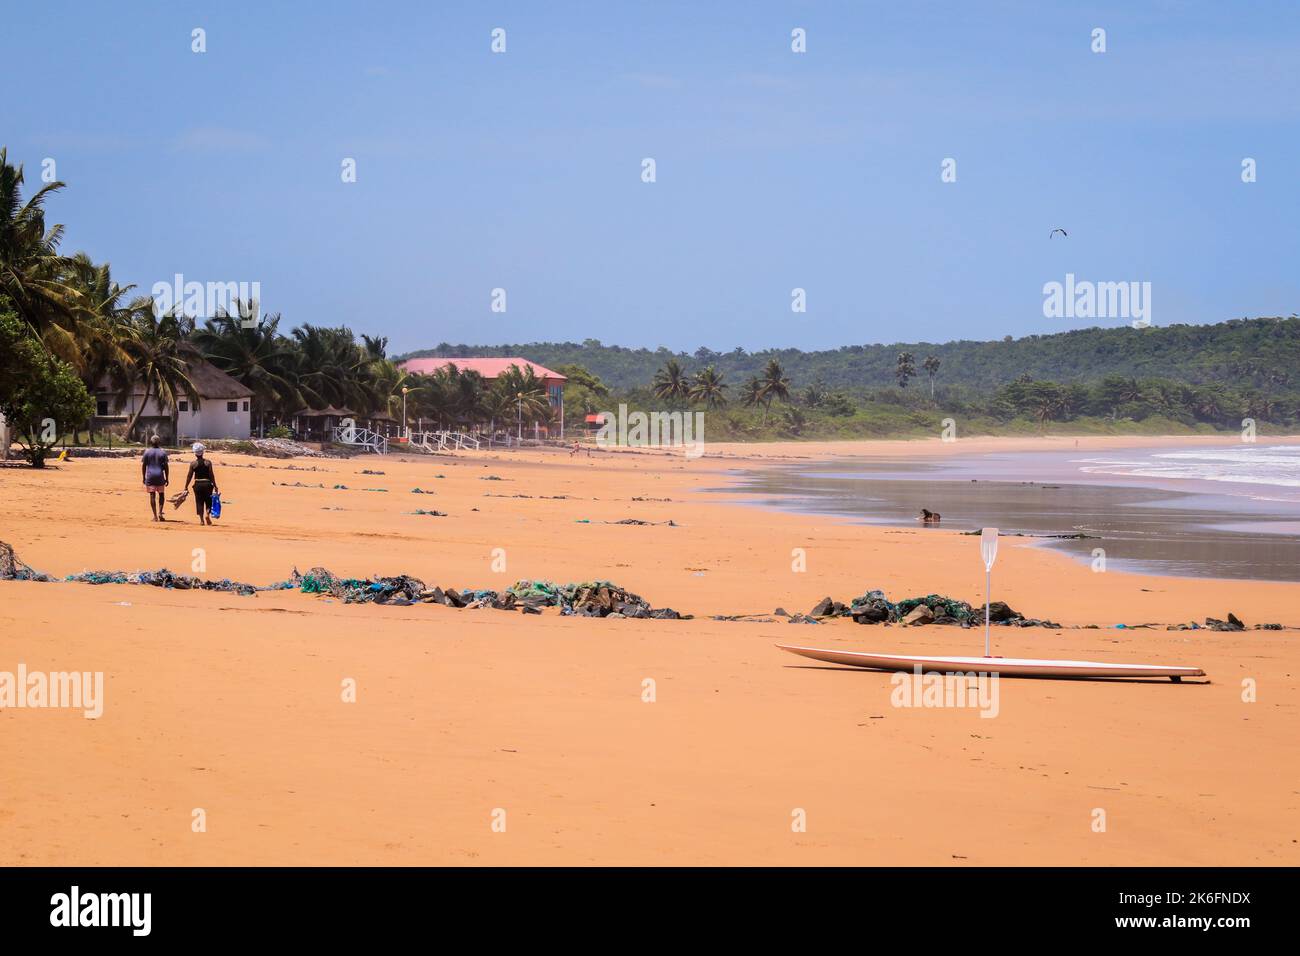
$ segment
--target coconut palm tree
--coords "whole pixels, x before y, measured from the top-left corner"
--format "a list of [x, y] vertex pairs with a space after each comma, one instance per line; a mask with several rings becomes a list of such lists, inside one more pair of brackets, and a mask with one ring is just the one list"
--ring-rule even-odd
[[297, 384], [298, 365], [293, 342], [277, 331], [282, 317], [278, 314], [258, 316], [255, 322], [245, 321], [256, 305], [236, 302], [235, 315], [222, 309], [193, 334], [193, 341], [205, 359], [253, 391], [252, 408], [258, 417], [260, 431], [265, 431], [265, 415], [269, 412], [279, 420], [301, 409], [306, 402]]
[[652, 384], [652, 389], [656, 397], [669, 400], [677, 399], [688, 400], [692, 389], [692, 384], [676, 359], [669, 359], [655, 374]]
[[522, 369], [517, 365], [512, 365], [498, 376], [493, 385], [494, 389], [514, 399], [517, 428], [521, 431], [524, 423], [534, 423], [549, 422], [552, 417], [552, 407], [543, 381], [536, 374], [532, 365], [526, 365]]
[[24, 202], [22, 196], [24, 177], [23, 167], [10, 165], [7, 158], [7, 148], [0, 147], [0, 291], [6, 294], [19, 317], [33, 330], [50, 351], [77, 367], [80, 357], [77, 327], [82, 301], [77, 292], [62, 281], [71, 261], [57, 252], [65, 228], [61, 225], [46, 227], [44, 205], [46, 198], [65, 187], [63, 182], [48, 182]]
[[768, 361], [759, 380], [761, 384], [761, 394], [760, 399], [764, 405], [763, 425], [766, 426], [771, 405], [774, 401], [778, 400], [783, 402], [788, 401], [790, 393], [790, 381], [785, 375], [782, 367], [777, 359], [773, 358]]
[[711, 364], [704, 369], [697, 373], [690, 387], [688, 395], [691, 401], [702, 403], [708, 408], [713, 409], [725, 404], [727, 400], [725, 393], [728, 387], [722, 374], [717, 371], [714, 365]]
[[137, 383], [144, 385], [144, 395], [130, 415], [126, 429], [128, 437], [132, 435], [150, 399], [154, 398], [162, 409], [171, 409], [173, 438], [176, 433], [177, 402], [183, 395], [197, 406], [200, 397], [189, 373], [189, 364], [200, 357], [199, 351], [189, 339], [193, 329], [193, 320], [172, 311], [157, 317], [152, 309], [134, 316], [122, 345], [130, 359], [130, 366], [117, 371], [114, 375], [119, 400], [125, 400], [132, 394]]

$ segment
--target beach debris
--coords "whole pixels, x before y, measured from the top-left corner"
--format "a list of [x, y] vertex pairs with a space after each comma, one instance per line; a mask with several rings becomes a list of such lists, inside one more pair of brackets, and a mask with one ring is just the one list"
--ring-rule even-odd
[[252, 439], [252, 445], [261, 453], [269, 457], [281, 458], [304, 457], [326, 457], [323, 453], [298, 442], [285, 439], [273, 438], [265, 438], [261, 439]]
[[559, 585], [546, 581], [532, 581], [525, 580], [516, 583], [509, 591], [522, 604], [535, 606], [559, 606], [562, 615], [605, 617], [614, 612], [628, 618], [671, 619], [689, 619], [689, 615], [683, 615], [671, 608], [654, 608], [641, 597], [613, 583], [601, 580]]
[[417, 515], [438, 516], [448, 516], [447, 513], [435, 510], [417, 509], [407, 514]]
[[797, 613], [789, 616], [787, 623], [796, 624], [808, 624], [817, 625], [821, 623], [818, 619], [810, 615], [806, 615], [801, 613]]
[[265, 586], [259, 586], [227, 579], [209, 580], [176, 573], [164, 568], [154, 571], [86, 571], [66, 576], [63, 581], [86, 583], [94, 585], [109, 584], [142, 585], [181, 590], [202, 590], [234, 593], [243, 596], [253, 596], [259, 591], [281, 590], [293, 587], [292, 583], [287, 581]]
[[54, 578], [36, 571], [21, 561], [17, 556], [13, 548], [5, 542], [0, 541], [0, 580], [36, 581], [43, 582], [53, 581]]
[[432, 490], [427, 490], [416, 487], [411, 490], [411, 493], [416, 494], [422, 494], [433, 495], [437, 493]]
[[1211, 617], [1207, 617], [1205, 621], [1205, 628], [1216, 631], [1244, 631], [1246, 628], [1243, 622], [1239, 619], [1231, 612], [1229, 612], [1226, 621]]
[[553, 500], [571, 500], [571, 496], [565, 495], [540, 495], [518, 494], [509, 495], [489, 493], [485, 493], [483, 497], [526, 499]]
[[507, 480], [495, 475], [487, 475], [485, 476], [480, 476], [478, 480], [495, 481], [500, 481]]
[[931, 623], [935, 620], [935, 614], [926, 604], [918, 604], [909, 612], [902, 619], [900, 623], [905, 626], [919, 626]]
[[[888, 600], [882, 590], [871, 590], [852, 600], [847, 606], [828, 597], [824, 598], [807, 615], [814, 618], [851, 617], [857, 624], [900, 623], [912, 625], [932, 623], [971, 627], [982, 623], [984, 618], [984, 605], [973, 607], [969, 603], [936, 594], [906, 599], [895, 603]], [[989, 606], [989, 623], [1008, 626], [1060, 628], [1053, 622], [1025, 617], [1004, 602], [994, 601]], [[926, 608], [925, 612], [917, 613], [918, 608]]]
[[347, 603], [366, 603], [407, 605], [419, 600], [421, 593], [426, 590], [424, 583], [418, 579], [407, 575], [369, 579], [339, 578], [323, 567], [314, 567], [302, 576], [295, 570], [292, 585], [303, 593], [314, 594], [326, 594]]
[[189, 490], [187, 489], [173, 495], [168, 499], [174, 509], [178, 509], [183, 502], [189, 497]]
[[626, 518], [615, 521], [607, 521], [603, 523], [609, 524], [641, 526], [650, 526], [661, 525], [671, 527], [679, 527], [672, 519], [660, 522], [651, 521], [633, 518]]
[[278, 482], [273, 481], [272, 486], [304, 488], [317, 488], [322, 489], [325, 487], [323, 483], [309, 484], [297, 481], [291, 483], [287, 482]]
[[384, 471], [368, 469], [363, 469], [359, 474], [366, 475], [375, 475], [380, 476], [386, 474]]

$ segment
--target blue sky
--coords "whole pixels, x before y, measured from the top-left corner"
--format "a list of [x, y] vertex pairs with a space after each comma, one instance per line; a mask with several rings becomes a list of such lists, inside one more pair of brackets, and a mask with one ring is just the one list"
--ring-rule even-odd
[[[48, 156], [69, 188], [51, 201], [51, 220], [68, 224], [65, 252], [83, 249], [144, 290], [181, 272], [187, 280], [261, 282], [263, 306], [293, 323], [341, 324], [389, 338], [393, 352], [438, 344], [600, 339], [607, 343], [692, 350], [997, 338], [1121, 321], [1044, 318], [1042, 284], [1065, 279], [1151, 282], [1154, 325], [1300, 311], [1300, 76], [1300, 5], [1288, 3], [873, 3], [851, 2], [460, 3], [44, 2], [10, 7], [5, 16], [8, 95], [0, 105], [0, 139], [34, 184]], [[807, 53], [790, 52], [792, 28], [807, 29]], [[807, 313], [790, 312], [794, 287], [807, 289]], [[1241, 182], [1242, 158], [1256, 159], [1258, 182]], [[491, 289], [507, 290], [507, 312], [490, 311]], [[491, 53], [491, 30], [506, 29], [506, 53]], [[341, 182], [343, 158], [357, 160], [357, 182]], [[940, 182], [941, 162], [957, 160], [957, 182]], [[642, 158], [656, 160], [657, 182], [641, 182]], [[1106, 29], [1106, 53], [1090, 51], [1093, 28]], [[191, 52], [193, 28], [206, 30], [207, 53]]]

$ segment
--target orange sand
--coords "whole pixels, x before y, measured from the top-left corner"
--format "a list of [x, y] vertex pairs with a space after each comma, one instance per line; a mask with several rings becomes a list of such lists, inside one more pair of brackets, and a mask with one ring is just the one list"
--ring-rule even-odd
[[[352, 575], [410, 573], [445, 586], [503, 587], [520, 578], [611, 579], [661, 605], [701, 616], [690, 622], [579, 619], [433, 607], [349, 606], [292, 592], [247, 597], [124, 586], [0, 582], [0, 669], [105, 671], [105, 712], [97, 721], [66, 710], [0, 710], [0, 864], [1300, 864], [1300, 798], [1295, 751], [1300, 633], [997, 629], [998, 654], [1201, 665], [1207, 683], [1002, 681], [996, 720], [969, 709], [892, 708], [889, 674], [814, 667], [771, 646], [778, 641], [867, 649], [978, 655], [983, 635], [958, 629], [706, 621], [707, 614], [807, 610], [825, 594], [843, 599], [877, 586], [894, 597], [937, 591], [977, 601], [984, 583], [975, 540], [952, 533], [857, 526], [826, 518], [773, 514], [700, 489], [723, 486], [740, 461], [955, 450], [934, 442], [716, 447], [700, 462], [662, 454], [474, 453], [434, 459], [296, 460], [325, 471], [284, 471], [289, 462], [214, 455], [228, 512], [213, 529], [196, 526], [188, 502], [164, 527], [150, 523], [136, 461], [77, 460], [42, 472], [0, 469], [0, 533], [31, 566], [52, 573], [166, 566], [189, 574], [194, 548], [206, 548], [206, 577], [266, 583], [318, 564]], [[1300, 626], [1297, 585], [1101, 574], [1023, 540], [1005, 539], [998, 562], [998, 596], [1024, 612], [1069, 624], [1166, 623], [1227, 614]], [[1073, 446], [1073, 439], [964, 440], [954, 449]], [[676, 521], [679, 528], [599, 524], [625, 517]], [[1154, 442], [1082, 438], [1084, 449]], [[791, 572], [792, 548], [807, 549], [807, 573]], [[344, 679], [357, 680], [357, 703], [340, 701]], [[1258, 703], [1242, 702], [1244, 678], [1257, 682]], [[206, 811], [207, 832], [191, 832], [193, 809]], [[325, 483], [326, 489], [273, 487], [271, 481]], [[507, 571], [492, 572], [493, 548], [505, 548]], [[405, 515], [417, 507], [450, 512], [446, 518]], [[806, 812], [806, 833], [791, 830], [795, 810]], [[1094, 809], [1105, 810], [1106, 832], [1093, 832]], [[644, 680], [655, 681], [656, 702], [642, 702]], [[505, 810], [505, 833], [492, 830], [494, 810]], [[571, 495], [571, 501], [488, 496]]]

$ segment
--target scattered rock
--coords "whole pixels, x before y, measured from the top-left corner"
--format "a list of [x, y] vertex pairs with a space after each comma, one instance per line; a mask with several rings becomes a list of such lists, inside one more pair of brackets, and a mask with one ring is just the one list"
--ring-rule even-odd
[[906, 626], [910, 625], [915, 626], [928, 624], [935, 620], [935, 614], [929, 607], [923, 604], [919, 604], [910, 611], [900, 622]]

